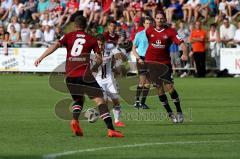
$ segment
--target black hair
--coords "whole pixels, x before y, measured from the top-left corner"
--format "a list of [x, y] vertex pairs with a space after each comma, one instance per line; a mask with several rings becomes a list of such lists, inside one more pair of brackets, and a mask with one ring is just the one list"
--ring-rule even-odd
[[108, 23], [111, 24], [111, 23], [116, 25], [117, 23], [115, 20], [112, 20]]
[[87, 25], [87, 20], [84, 16], [80, 15], [80, 16], [75, 17], [74, 21], [75, 25], [81, 28], [81, 29], [85, 29]]
[[217, 25], [216, 23], [212, 23], [211, 22], [210, 27], [215, 27], [216, 29]]

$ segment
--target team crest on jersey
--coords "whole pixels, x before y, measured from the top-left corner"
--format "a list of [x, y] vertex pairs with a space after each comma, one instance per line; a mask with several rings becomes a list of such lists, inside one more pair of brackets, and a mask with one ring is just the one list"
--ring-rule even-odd
[[161, 40], [156, 40], [156, 42], [151, 44], [153, 45], [152, 46], [155, 48], [166, 48], [164, 47], [166, 46], [161, 44]]
[[169, 37], [166, 35], [164, 35], [163, 38], [166, 39]]

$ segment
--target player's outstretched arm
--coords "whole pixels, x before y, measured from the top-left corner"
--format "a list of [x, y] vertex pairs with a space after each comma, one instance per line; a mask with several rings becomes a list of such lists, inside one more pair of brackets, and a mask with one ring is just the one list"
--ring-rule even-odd
[[180, 46], [181, 50], [182, 48], [183, 54], [181, 57], [181, 58], [183, 61], [187, 61], [188, 57], [188, 53], [187, 46], [186, 47], [185, 43], [181, 43]]
[[139, 62], [141, 64], [145, 63], [144, 62], [140, 57], [138, 54], [136, 49], [138, 48], [133, 44], [132, 51], [133, 54], [136, 58], [138, 63]]
[[55, 43], [48, 48], [34, 63], [35, 66], [37, 67], [41, 62], [44, 58], [51, 54], [62, 45], [58, 42], [57, 42]]

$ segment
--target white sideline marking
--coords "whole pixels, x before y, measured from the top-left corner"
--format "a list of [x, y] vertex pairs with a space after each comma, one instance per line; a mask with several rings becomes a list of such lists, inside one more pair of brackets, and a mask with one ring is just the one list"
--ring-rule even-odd
[[170, 142], [165, 142], [147, 143], [138, 144], [126, 145], [122, 145], [110, 147], [102, 147], [96, 148], [82, 149], [73, 151], [69, 151], [58, 153], [48, 154], [43, 156], [43, 159], [54, 159], [58, 157], [75, 154], [77, 153], [90, 152], [98, 151], [103, 150], [115, 149], [122, 148], [142, 147], [146, 146], [163, 145], [176, 145], [195, 144], [204, 144], [221, 143], [236, 143], [240, 142], [240, 140], [213, 140], [211, 141], [188, 141]]

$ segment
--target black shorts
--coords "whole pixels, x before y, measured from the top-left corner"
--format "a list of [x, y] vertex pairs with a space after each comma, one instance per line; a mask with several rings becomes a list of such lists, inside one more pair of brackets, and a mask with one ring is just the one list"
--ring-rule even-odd
[[[148, 69], [146, 63], [142, 64], [138, 63], [138, 62], [137, 60], [137, 64], [138, 74], [141, 75], [148, 75]], [[140, 57], [144, 62], [145, 58], [146, 57], [141, 56]]]
[[171, 64], [161, 64], [153, 62], [148, 62], [147, 64], [149, 72], [151, 82], [155, 85], [158, 86], [158, 85], [162, 85], [163, 82], [167, 84], [171, 84], [173, 83], [173, 79], [172, 74], [173, 72]]
[[97, 82], [93, 76], [92, 77], [87, 79], [83, 77], [67, 77], [66, 79], [66, 83], [70, 93], [74, 101], [76, 101], [84, 99], [84, 95], [86, 94], [90, 99], [98, 97], [103, 97], [103, 93], [102, 89]]

